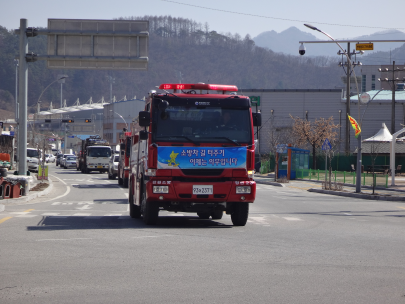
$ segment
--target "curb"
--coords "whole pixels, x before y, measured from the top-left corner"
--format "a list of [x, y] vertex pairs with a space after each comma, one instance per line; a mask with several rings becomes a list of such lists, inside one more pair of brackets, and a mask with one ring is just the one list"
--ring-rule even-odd
[[276, 182], [267, 181], [260, 179], [259, 180], [255, 180], [256, 183], [260, 184], [264, 184], [276, 186], [281, 187], [286, 187], [286, 185]]
[[405, 201], [405, 197], [395, 197], [376, 195], [363, 194], [357, 193], [353, 193], [341, 192], [330, 190], [325, 190], [312, 188], [307, 190], [309, 192], [313, 192], [332, 195], [339, 196], [348, 197], [352, 197], [361, 199], [372, 200], [393, 201]]
[[24, 203], [41, 196], [46, 195], [53, 189], [53, 184], [51, 180], [49, 178], [48, 182], [49, 184], [47, 188], [42, 191], [32, 191], [37, 193], [31, 193], [26, 196], [21, 197], [19, 198], [5, 200], [2, 200], [2, 203], [0, 205], [0, 212], [4, 210], [5, 206], [13, 205], [15, 204]]

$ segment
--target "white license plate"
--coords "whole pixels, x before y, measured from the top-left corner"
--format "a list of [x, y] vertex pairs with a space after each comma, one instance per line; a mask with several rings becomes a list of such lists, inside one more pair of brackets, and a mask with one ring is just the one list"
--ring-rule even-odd
[[193, 193], [194, 195], [201, 194], [213, 194], [213, 185], [193, 185]]

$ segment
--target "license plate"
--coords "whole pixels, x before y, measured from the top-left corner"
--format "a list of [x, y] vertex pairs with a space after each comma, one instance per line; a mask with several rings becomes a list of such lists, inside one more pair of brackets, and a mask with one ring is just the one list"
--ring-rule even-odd
[[97, 168], [103, 168], [103, 166], [97, 166]]
[[193, 193], [194, 195], [201, 194], [213, 194], [213, 185], [193, 185]]

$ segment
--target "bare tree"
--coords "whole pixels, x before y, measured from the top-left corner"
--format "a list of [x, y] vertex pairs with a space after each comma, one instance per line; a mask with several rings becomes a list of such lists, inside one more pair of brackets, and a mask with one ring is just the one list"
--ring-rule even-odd
[[315, 121], [311, 121], [302, 119], [298, 117], [293, 117], [291, 114], [290, 116], [293, 120], [292, 134], [296, 137], [296, 145], [299, 147], [306, 147], [307, 145], [311, 146], [313, 155], [313, 169], [316, 169], [316, 154], [317, 148], [321, 147], [323, 142], [327, 137], [330, 141], [334, 141], [337, 138], [338, 134], [336, 131], [340, 126], [333, 123], [333, 115], [327, 119], [323, 118], [315, 119]]

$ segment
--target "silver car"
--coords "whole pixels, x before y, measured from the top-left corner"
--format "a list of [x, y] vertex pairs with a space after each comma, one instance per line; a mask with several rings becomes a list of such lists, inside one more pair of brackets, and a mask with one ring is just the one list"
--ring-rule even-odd
[[65, 160], [64, 161], [64, 167], [65, 169], [70, 168], [76, 168], [76, 158], [78, 157], [74, 156], [66, 156]]
[[110, 158], [109, 162], [108, 173], [108, 178], [110, 179], [114, 179], [117, 177], [118, 169], [119, 155], [117, 154], [113, 154]]

